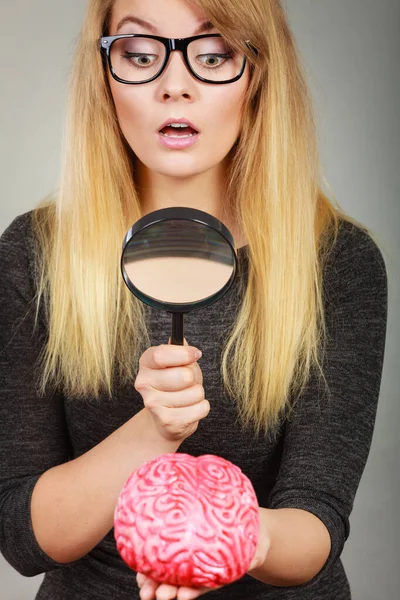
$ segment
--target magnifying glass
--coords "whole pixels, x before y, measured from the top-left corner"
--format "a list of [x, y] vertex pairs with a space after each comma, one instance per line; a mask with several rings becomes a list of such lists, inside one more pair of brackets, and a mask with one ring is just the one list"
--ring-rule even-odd
[[133, 294], [149, 306], [172, 313], [171, 344], [184, 345], [183, 321], [183, 315], [192, 311], [212, 304], [223, 297], [234, 282], [237, 273], [238, 263], [233, 236], [229, 230], [221, 221], [204, 211], [187, 207], [171, 207], [151, 212], [138, 220], [130, 229], [124, 238], [121, 260], [121, 271], [126, 285]]

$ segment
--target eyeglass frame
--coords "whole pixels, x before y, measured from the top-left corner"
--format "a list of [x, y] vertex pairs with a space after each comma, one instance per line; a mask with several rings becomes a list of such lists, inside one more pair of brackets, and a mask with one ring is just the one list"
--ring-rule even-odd
[[[104, 36], [100, 38], [100, 49], [106, 56], [108, 66], [114, 79], [119, 82], [130, 85], [135, 85], [152, 82], [163, 73], [169, 61], [171, 52], [176, 50], [181, 52], [183, 56], [185, 64], [191, 74], [197, 79], [203, 82], [213, 84], [227, 84], [235, 82], [242, 77], [247, 63], [247, 58], [243, 54], [243, 64], [240, 72], [235, 78], [225, 81], [219, 81], [209, 80], [198, 75], [191, 67], [187, 52], [188, 45], [193, 41], [204, 38], [215, 37], [224, 37], [220, 34], [205, 34], [183, 38], [168, 38], [159, 36], [143, 34], [121, 34], [110, 36]], [[152, 78], [142, 81], [134, 82], [121, 79], [116, 74], [112, 66], [111, 61], [110, 50], [114, 41], [124, 38], [133, 38], [138, 37], [154, 39], [162, 43], [166, 49], [166, 54], [164, 62], [159, 72]], [[246, 40], [246, 44], [249, 45], [249, 40]]]

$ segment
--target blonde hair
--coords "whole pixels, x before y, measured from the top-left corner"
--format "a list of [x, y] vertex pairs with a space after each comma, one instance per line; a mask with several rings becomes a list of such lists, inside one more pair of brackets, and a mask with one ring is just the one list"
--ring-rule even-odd
[[[238, 418], [244, 427], [252, 425], [256, 433], [275, 431], [282, 411], [302, 392], [314, 365], [323, 376], [321, 360], [326, 332], [322, 296], [323, 264], [337, 236], [340, 217], [357, 223], [332, 203], [320, 189], [321, 178], [311, 100], [287, 18], [279, 0], [197, 0], [200, 7], [231, 45], [245, 53], [250, 63], [251, 77], [243, 112], [243, 124], [240, 136], [231, 153], [226, 210], [241, 226], [248, 240], [249, 274], [243, 300], [221, 356], [221, 373], [226, 390], [238, 404]], [[56, 197], [44, 200], [33, 213], [37, 245], [38, 282], [37, 311], [43, 302], [49, 327], [48, 341], [42, 355], [39, 388], [43, 394], [48, 385], [61, 386], [68, 396], [112, 394], [115, 381], [133, 386], [141, 353], [150, 345], [145, 306], [128, 291], [119, 272], [121, 242], [133, 219], [142, 217], [132, 169], [132, 152], [121, 134], [98, 45], [99, 36], [107, 33], [113, 0], [90, 0], [78, 44], [71, 80], [65, 132], [60, 187]], [[252, 52], [242, 40], [250, 40], [259, 53]]]

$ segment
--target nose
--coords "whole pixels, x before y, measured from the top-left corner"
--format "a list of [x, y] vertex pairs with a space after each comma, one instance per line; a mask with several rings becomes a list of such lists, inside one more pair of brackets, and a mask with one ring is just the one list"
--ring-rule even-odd
[[196, 84], [195, 79], [186, 66], [182, 53], [177, 50], [173, 50], [170, 55], [168, 64], [159, 79], [160, 91], [164, 100], [170, 98], [176, 99], [182, 97], [182, 96], [188, 99], [193, 99], [195, 94]]

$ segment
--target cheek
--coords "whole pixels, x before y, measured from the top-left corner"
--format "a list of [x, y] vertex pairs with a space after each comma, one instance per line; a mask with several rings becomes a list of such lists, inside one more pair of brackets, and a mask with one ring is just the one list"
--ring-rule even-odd
[[242, 117], [242, 113], [250, 78], [249, 71], [247, 66], [241, 79], [232, 84], [217, 86], [210, 89], [210, 93], [204, 93], [208, 103], [204, 111], [204, 121], [207, 121], [208, 116], [213, 123], [213, 127], [211, 133], [215, 138], [216, 145], [220, 148], [222, 143], [225, 146], [229, 146], [228, 151], [229, 151], [240, 133]]
[[137, 104], [131, 100], [133, 99], [122, 96], [115, 101], [117, 115], [121, 128], [125, 135], [126, 135], [140, 129], [140, 126], [143, 125], [143, 116], [140, 110], [140, 104]]
[[148, 110], [150, 99], [146, 97], [146, 90], [133, 90], [128, 86], [115, 86], [111, 83], [111, 88], [118, 121], [123, 134], [130, 145], [140, 138], [141, 140], [141, 131], [148, 130], [151, 119], [151, 111]]
[[233, 144], [236, 140], [240, 132], [242, 112], [245, 91], [241, 89], [235, 90], [231, 93], [227, 90], [223, 90], [218, 98], [214, 97], [209, 101], [205, 107], [203, 120], [206, 126], [209, 123], [208, 132], [215, 137], [216, 145], [221, 146], [221, 144]]

